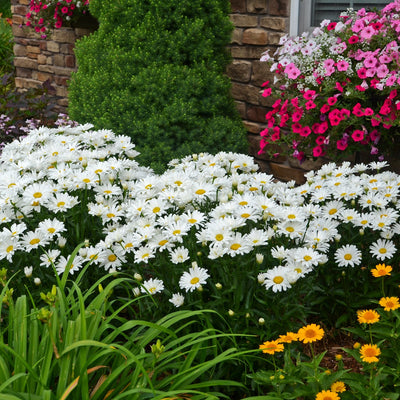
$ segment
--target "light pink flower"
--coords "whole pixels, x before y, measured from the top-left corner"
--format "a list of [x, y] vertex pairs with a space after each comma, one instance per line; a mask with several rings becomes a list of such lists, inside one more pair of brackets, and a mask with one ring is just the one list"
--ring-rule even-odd
[[386, 77], [389, 72], [389, 70], [386, 64], [382, 64], [377, 68], [377, 72], [376, 73], [379, 78], [383, 78]]
[[285, 68], [284, 72], [287, 74], [289, 79], [295, 79], [300, 75], [300, 71], [296, 66], [294, 63], [289, 63]]

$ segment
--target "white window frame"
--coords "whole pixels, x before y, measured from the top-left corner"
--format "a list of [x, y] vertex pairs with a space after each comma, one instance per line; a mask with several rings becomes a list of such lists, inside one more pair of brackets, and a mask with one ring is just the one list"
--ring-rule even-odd
[[289, 33], [290, 36], [297, 36], [306, 31], [312, 29], [311, 24], [311, 14], [312, 0], [291, 0], [290, 8]]

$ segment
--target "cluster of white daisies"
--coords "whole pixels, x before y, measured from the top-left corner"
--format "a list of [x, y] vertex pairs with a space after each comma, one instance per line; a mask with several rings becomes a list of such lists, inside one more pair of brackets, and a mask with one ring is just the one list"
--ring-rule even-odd
[[[341, 267], [355, 267], [366, 261], [387, 262], [396, 257], [398, 236], [400, 231], [398, 204], [400, 176], [392, 172], [379, 172], [386, 163], [372, 163], [368, 165], [326, 164], [319, 171], [307, 173], [307, 183], [296, 187], [293, 182], [274, 182], [270, 175], [259, 172], [252, 158], [246, 155], [222, 152], [215, 155], [201, 154], [171, 161], [166, 172], [159, 175], [135, 162], [137, 152], [129, 137], [116, 135], [108, 130], [93, 130], [91, 125], [50, 129], [43, 127], [32, 131], [24, 138], [5, 146], [0, 158], [0, 259], [11, 264], [21, 255], [28, 253], [31, 265], [25, 265], [25, 272], [30, 275], [38, 268], [48, 268], [52, 262], [61, 275], [68, 264], [68, 255], [63, 253], [63, 246], [74, 236], [66, 228], [66, 219], [75, 213], [85, 213], [101, 221], [102, 237], [96, 244], [90, 236], [68, 270], [72, 275], [91, 260], [91, 267], [110, 272], [121, 270], [133, 262], [136, 270], [135, 278], [140, 282], [142, 266], [148, 268], [156, 258], [161, 256], [174, 274], [174, 265], [180, 264], [183, 268], [175, 280], [176, 287], [169, 287], [170, 301], [177, 307], [184, 303], [186, 294], [213, 282], [213, 260], [222, 259], [235, 264], [234, 257], [251, 256], [259, 266], [258, 282], [274, 292], [286, 290], [320, 264], [331, 262]], [[154, 269], [151, 277], [144, 279], [134, 291], [153, 294], [165, 291], [165, 284]], [[195, 252], [196, 246], [207, 253], [205, 265], [199, 265]], [[363, 249], [352, 239], [363, 236]]]

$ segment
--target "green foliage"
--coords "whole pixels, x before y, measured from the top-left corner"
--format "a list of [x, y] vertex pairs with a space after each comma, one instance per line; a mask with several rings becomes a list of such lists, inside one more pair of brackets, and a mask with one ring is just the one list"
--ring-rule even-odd
[[90, 5], [92, 14], [100, 21], [99, 30], [77, 42], [76, 55], [79, 66], [78, 72], [72, 77], [69, 94], [70, 114], [72, 118], [81, 122], [90, 122], [99, 128], [108, 128], [117, 133], [130, 135], [141, 154], [140, 162], [159, 170], [163, 169], [168, 161], [175, 158], [198, 152], [235, 151], [246, 151], [246, 141], [243, 127], [230, 94], [230, 83], [224, 72], [229, 59], [226, 47], [229, 43], [232, 27], [228, 17], [229, 2], [225, 0], [166, 1], [152, 0], [144, 2], [139, 0], [101, 1], [94, 0]]
[[11, 9], [11, 1], [9, 0], [0, 0], [0, 12], [6, 19], [6, 17], [10, 18], [12, 16]]
[[13, 73], [8, 73], [1, 76], [0, 89], [0, 143], [3, 145], [27, 133], [23, 129], [26, 125], [26, 121], [33, 118], [41, 121], [41, 125], [53, 125], [56, 119], [56, 115], [52, 110], [54, 106], [51, 95], [55, 92], [48, 81], [44, 82], [42, 87], [34, 88], [24, 91], [20, 91], [15, 88]]
[[[130, 281], [124, 277], [114, 276], [110, 283], [110, 275], [100, 280], [87, 291], [82, 292], [79, 286], [85, 275], [85, 268], [74, 283], [67, 281], [68, 270], [50, 292], [41, 294], [44, 306], [30, 304], [26, 295], [19, 296], [15, 301], [8, 294], [12, 279], [5, 284], [0, 296], [0, 310], [2, 321], [0, 328], [0, 399], [80, 399], [106, 399], [112, 394], [113, 399], [164, 399], [168, 396], [192, 394], [195, 399], [212, 399], [227, 398], [217, 389], [227, 387], [244, 389], [240, 383], [221, 379], [217, 370], [224, 371], [223, 366], [243, 355], [236, 349], [234, 336], [219, 332], [207, 323], [208, 315], [216, 312], [206, 310], [197, 312], [181, 311], [169, 314], [154, 323], [141, 320], [130, 320], [125, 318], [126, 309], [135, 306], [136, 300], [123, 301], [114, 294], [121, 286], [130, 289]], [[219, 344], [221, 340], [232, 345], [224, 351]], [[78, 247], [72, 255], [76, 255]]]
[[9, 19], [10, 15], [10, 4], [4, 4], [4, 2], [0, 2], [0, 76], [3, 74], [12, 70], [13, 46], [13, 35], [12, 30]]

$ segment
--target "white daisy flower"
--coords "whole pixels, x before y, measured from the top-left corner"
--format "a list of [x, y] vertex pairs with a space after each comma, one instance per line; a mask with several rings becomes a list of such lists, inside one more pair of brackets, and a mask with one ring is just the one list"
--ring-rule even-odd
[[344, 267], [349, 266], [354, 267], [355, 265], [359, 265], [361, 262], [361, 251], [354, 245], [346, 245], [336, 250], [335, 255], [335, 260], [339, 267]]
[[50, 211], [57, 212], [64, 212], [73, 207], [77, 204], [79, 203], [79, 201], [77, 197], [69, 195], [70, 194], [66, 193], [57, 192], [51, 197], [46, 205], [46, 206]]
[[288, 268], [284, 266], [277, 266], [266, 272], [264, 281], [263, 283], [266, 289], [271, 289], [274, 293], [282, 291], [286, 291], [287, 289], [292, 288], [288, 278]]
[[179, 247], [171, 251], [170, 252], [170, 258], [172, 262], [172, 263], [176, 264], [183, 263], [190, 258], [188, 249], [182, 246]]
[[297, 262], [301, 263], [304, 267], [309, 267], [316, 266], [320, 263], [321, 257], [320, 253], [316, 251], [311, 248], [307, 248], [305, 247], [303, 248], [292, 249], [291, 253], [291, 257]]
[[53, 219], [44, 219], [46, 220], [40, 222], [38, 226], [38, 230], [40, 230], [45, 235], [49, 238], [58, 237], [61, 233], [66, 231], [66, 229], [64, 223], [55, 218]]
[[21, 244], [26, 252], [30, 252], [31, 250], [36, 249], [40, 246], [44, 246], [49, 243], [50, 239], [49, 236], [38, 229], [34, 230], [36, 231], [32, 231], [28, 232], [22, 237]]
[[53, 262], [54, 265], [57, 258], [61, 253], [60, 250], [54, 249], [55, 250], [50, 250], [40, 256], [40, 266], [45, 267], [50, 267]]
[[382, 261], [386, 259], [390, 259], [393, 257], [397, 250], [394, 244], [390, 240], [378, 239], [377, 241], [371, 244], [370, 249], [370, 253], [379, 260]]
[[170, 302], [177, 308], [183, 305], [184, 303], [184, 299], [185, 299], [183, 295], [179, 293], [174, 293], [169, 301]]
[[[81, 268], [84, 261], [85, 261], [81, 256], [77, 255], [75, 257], [70, 265], [68, 265], [69, 269], [69, 273], [73, 275], [73, 274]], [[69, 258], [67, 259], [63, 256], [61, 256], [58, 260], [58, 262], [55, 267], [58, 274], [61, 275], [63, 274], [70, 260]]]
[[164, 285], [163, 281], [159, 279], [154, 279], [152, 278], [143, 282], [143, 286], [140, 289], [142, 293], [149, 293], [153, 295], [164, 290]]
[[226, 245], [227, 249], [227, 253], [231, 256], [235, 256], [240, 254], [240, 255], [248, 253], [253, 250], [253, 245], [248, 239], [248, 235], [239, 233], [240, 232], [236, 232], [232, 238], [230, 239]]
[[134, 251], [135, 262], [138, 263], [142, 262], [147, 263], [148, 263], [149, 259], [155, 257], [155, 255], [153, 251], [153, 248], [151, 248], [148, 246], [143, 246], [138, 249]]
[[191, 292], [200, 287], [201, 285], [206, 284], [206, 279], [210, 276], [205, 268], [198, 267], [197, 263], [194, 262], [188, 272], [184, 272], [179, 281], [179, 285], [181, 289], [186, 290], [186, 292]]

